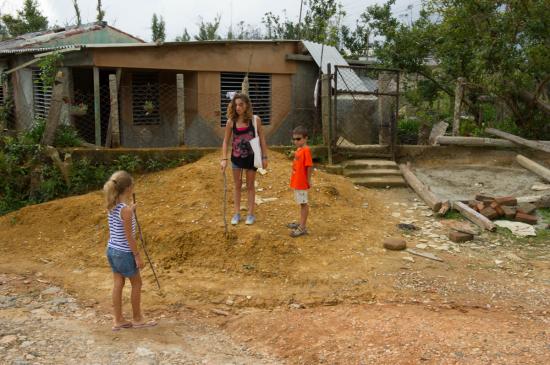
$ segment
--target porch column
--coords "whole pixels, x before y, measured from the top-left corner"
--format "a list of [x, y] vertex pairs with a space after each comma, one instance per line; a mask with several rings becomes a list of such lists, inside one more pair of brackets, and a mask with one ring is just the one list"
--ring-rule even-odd
[[184, 80], [184, 74], [177, 74], [177, 117], [178, 139], [179, 145], [185, 145], [184, 139], [186, 122], [185, 117], [185, 103]]
[[101, 126], [100, 103], [100, 87], [99, 70], [97, 67], [93, 67], [93, 74], [94, 96], [94, 104], [95, 126], [95, 142], [96, 146], [101, 146]]
[[109, 77], [110, 101], [110, 117], [109, 121], [111, 137], [111, 146], [106, 146], [116, 148], [120, 146], [120, 140], [119, 117], [118, 96], [117, 77], [115, 74], [110, 74]]
[[[391, 125], [392, 103], [391, 96], [382, 95], [378, 95], [378, 106], [379, 128], [379, 145], [391, 145]], [[390, 84], [392, 80], [392, 75], [388, 72], [381, 72], [378, 77], [378, 89], [379, 93], [386, 93], [390, 91]]]
[[[12, 76], [6, 76], [6, 77], [3, 81], [2, 88], [4, 104], [1, 107], [5, 108], [9, 98], [9, 84], [7, 78]], [[0, 132], [8, 128], [8, 118], [9, 110], [6, 108], [4, 111], [4, 118], [0, 119]]]

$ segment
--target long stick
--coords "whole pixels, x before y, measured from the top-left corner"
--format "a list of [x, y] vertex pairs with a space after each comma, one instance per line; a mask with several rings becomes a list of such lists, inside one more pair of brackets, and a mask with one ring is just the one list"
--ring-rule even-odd
[[224, 169], [223, 174], [224, 187], [223, 206], [223, 215], [224, 229], [225, 235], [227, 238], [228, 232], [227, 219], [226, 215], [227, 195], [227, 182], [226, 173]]
[[[143, 249], [149, 264], [151, 268], [155, 278], [159, 290], [161, 289], [159, 281], [155, 271], [151, 260], [147, 252], [145, 244], [145, 241], [143, 237], [141, 228], [138, 219], [137, 214], [134, 210], [134, 215], [138, 229], [139, 234]], [[133, 201], [135, 205], [135, 194], [133, 194]]]

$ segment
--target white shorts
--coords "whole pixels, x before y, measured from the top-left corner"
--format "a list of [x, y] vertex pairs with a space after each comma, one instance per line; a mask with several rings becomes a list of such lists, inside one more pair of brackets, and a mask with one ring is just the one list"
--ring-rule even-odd
[[296, 203], [301, 204], [308, 204], [308, 190], [296, 190], [295, 188], [294, 192], [294, 196]]

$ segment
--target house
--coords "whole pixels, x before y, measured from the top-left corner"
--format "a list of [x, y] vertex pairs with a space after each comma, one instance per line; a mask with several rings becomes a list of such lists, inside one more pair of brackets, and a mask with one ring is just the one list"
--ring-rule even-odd
[[9, 39], [0, 42], [0, 70], [4, 77], [0, 86], [1, 123], [6, 123], [5, 128], [21, 130], [27, 129], [36, 118], [45, 118], [49, 107], [50, 95], [51, 90], [42, 86], [40, 79], [40, 70], [38, 63], [43, 55], [53, 51], [63, 52], [73, 50], [75, 46], [87, 44], [144, 43], [144, 41], [109, 25], [105, 21], [77, 26], [58, 27], [53, 29], [25, 34]]
[[[270, 145], [289, 144], [292, 129], [297, 125], [306, 125], [314, 136], [321, 136], [320, 103], [314, 104], [314, 91], [322, 63], [311, 56], [310, 50], [334, 48], [311, 43], [293, 40], [222, 40], [218, 41], [205, 41], [154, 43], [79, 44], [61, 49], [63, 68], [67, 76], [65, 80], [67, 98], [70, 102], [65, 118], [67, 123], [71, 123], [87, 142], [99, 145], [134, 147], [219, 146], [223, 137], [227, 106], [232, 92], [240, 90], [245, 74], [249, 77], [249, 93], [255, 113], [260, 116]], [[19, 130], [26, 125], [19, 119], [16, 125]], [[35, 51], [28, 50], [30, 57], [41, 56]]]

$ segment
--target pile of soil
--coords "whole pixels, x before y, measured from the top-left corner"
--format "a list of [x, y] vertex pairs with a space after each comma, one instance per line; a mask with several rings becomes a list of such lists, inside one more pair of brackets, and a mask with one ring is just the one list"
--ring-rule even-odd
[[[151, 270], [147, 268], [143, 273], [145, 281], [144, 290], [156, 294], [144, 296], [145, 304], [151, 306], [204, 304], [208, 303], [241, 306], [269, 307], [296, 302], [306, 304], [329, 304], [345, 301], [369, 300], [372, 296], [372, 285], [365, 285], [375, 262], [378, 266], [386, 260], [380, 247], [382, 239], [395, 233], [395, 224], [382, 197], [383, 192], [355, 187], [347, 178], [314, 171], [308, 236], [291, 238], [285, 224], [299, 218], [299, 210], [288, 187], [291, 163], [288, 157], [271, 151], [268, 172], [265, 176], [258, 174], [257, 197], [269, 200], [256, 208], [257, 223], [251, 226], [240, 225], [229, 228], [229, 236], [225, 237], [223, 221], [223, 177], [219, 170], [219, 154], [209, 155], [194, 163], [158, 173], [140, 176], [136, 180], [136, 194], [138, 202], [138, 215], [151, 256], [163, 287], [163, 292], [156, 292]], [[98, 297], [98, 291], [109, 293], [112, 282], [105, 255], [108, 229], [102, 191], [27, 207], [0, 218], [0, 252], [14, 268], [21, 267], [45, 273], [58, 279], [67, 289], [92, 298]], [[228, 191], [227, 220], [232, 216], [232, 177], [227, 170]], [[400, 264], [388, 260], [387, 270]]]

